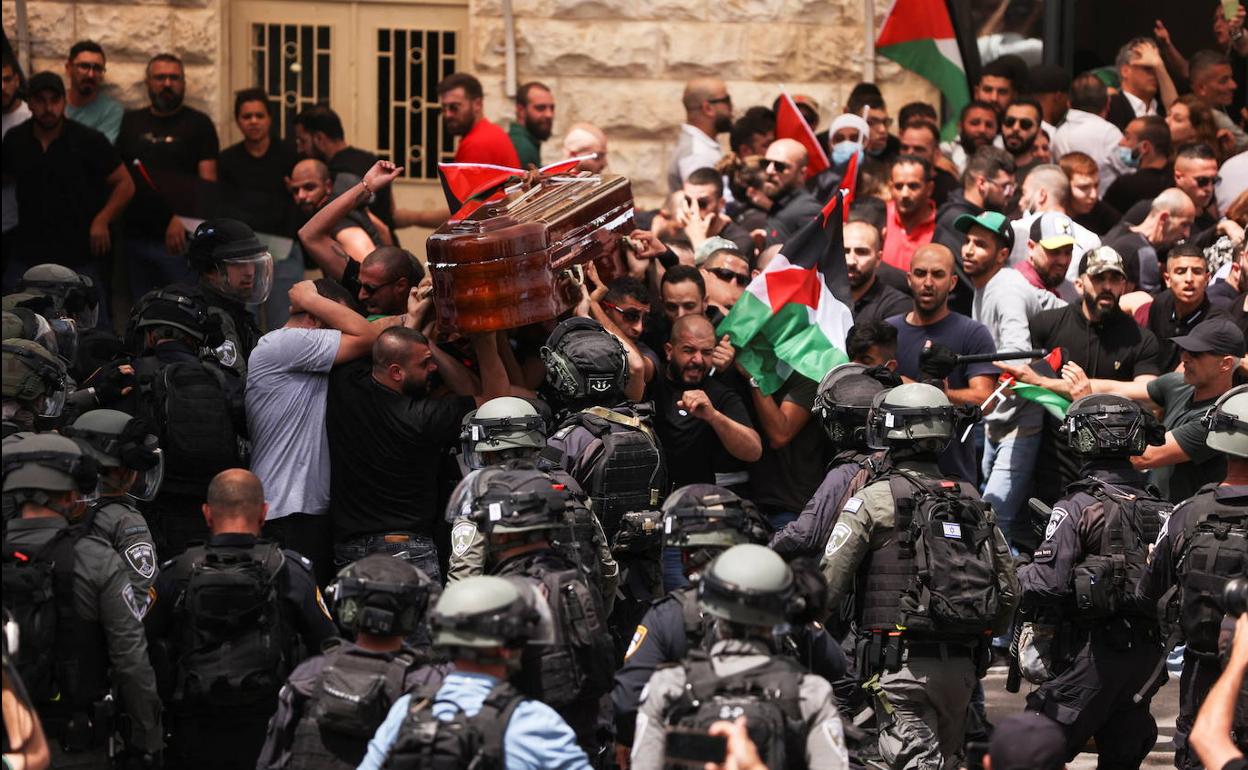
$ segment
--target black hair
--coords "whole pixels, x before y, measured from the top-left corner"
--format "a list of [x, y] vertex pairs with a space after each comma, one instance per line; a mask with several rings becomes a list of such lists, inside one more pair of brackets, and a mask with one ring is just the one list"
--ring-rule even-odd
[[470, 74], [457, 72], [447, 76], [437, 84], [436, 91], [439, 97], [457, 88], [463, 89], [467, 97], [471, 100], [483, 98], [483, 88], [479, 80]]
[[[1134, 118], [1132, 122], [1139, 121], [1141, 125], [1137, 138], [1151, 143], [1157, 152], [1165, 156], [1169, 156], [1172, 149], [1170, 130], [1165, 119], [1155, 115]], [[1206, 148], [1212, 158], [1212, 148]]]
[[716, 189], [717, 195], [723, 197], [723, 177], [721, 173], [712, 168], [707, 167], [704, 167], [693, 170], [685, 180], [685, 183], [699, 185], [713, 185]]
[[678, 264], [666, 270], [661, 282], [663, 284], [675, 284], [687, 281], [692, 281], [697, 285], [700, 294], [704, 297], [706, 296], [706, 288], [705, 281], [699, 269], [693, 266], [682, 264]]
[[959, 114], [959, 125], [963, 122], [971, 111], [976, 109], [990, 112], [999, 119], [998, 111], [995, 104], [981, 100], [973, 100], [964, 106]]
[[259, 88], [248, 88], [236, 92], [234, 103], [234, 116], [236, 119], [240, 116], [242, 106], [246, 103], [251, 102], [262, 102], [265, 107], [266, 113], [271, 117], [273, 113], [272, 106], [267, 95], [263, 89]]
[[145, 73], [150, 74], [152, 65], [159, 62], [166, 62], [176, 64], [184, 70], [184, 64], [180, 58], [173, 54], [165, 52], [154, 55], [148, 62], [145, 68]]
[[765, 134], [775, 129], [775, 112], [763, 106], [756, 106], [750, 108], [739, 118], [733, 123], [730, 133], [730, 146], [735, 153], [741, 145], [750, 141], [753, 136]]
[[294, 119], [294, 125], [303, 127], [309, 134], [322, 133], [331, 140], [339, 141], [346, 137], [341, 119], [332, 109], [325, 105], [316, 105], [307, 108], [300, 112]]
[[549, 87], [542, 83], [537, 81], [531, 81], [520, 86], [517, 90], [515, 98], [516, 104], [520, 106], [527, 106], [530, 91], [535, 88], [543, 90], [549, 93], [553, 93]]
[[936, 108], [928, 102], [916, 101], [908, 103], [901, 108], [898, 114], [898, 123], [904, 129], [917, 119], [925, 122], [938, 123], [938, 114]]
[[1098, 76], [1091, 72], [1086, 72], [1079, 75], [1071, 83], [1070, 108], [1092, 113], [1097, 115], [1105, 108], [1108, 97], [1108, 93], [1106, 85]]
[[891, 176], [891, 168], [901, 165], [920, 165], [924, 173], [924, 180], [930, 181], [933, 177], [933, 173], [932, 164], [927, 159], [914, 155], [900, 155], [892, 163], [890, 169]]
[[649, 290], [644, 282], [632, 276], [625, 275], [617, 278], [608, 284], [605, 299], [610, 302], [615, 302], [630, 298], [640, 303], [648, 306], [650, 302]]
[[88, 39], [79, 41], [73, 44], [69, 50], [68, 61], [73, 61], [80, 53], [87, 52], [94, 53], [106, 58], [104, 50], [97, 42]]
[[885, 103], [880, 90], [874, 83], [860, 82], [855, 85], [846, 100], [846, 112], [852, 114], [861, 116], [864, 107], [881, 110], [885, 109]]
[[896, 347], [897, 341], [898, 329], [885, 321], [865, 321], [854, 325], [848, 331], [845, 342], [847, 354], [851, 361], [857, 361], [867, 354], [871, 346]]
[[[1216, 161], [1217, 157], [1213, 149], [1209, 145], [1199, 142], [1194, 143], [1189, 143], [1179, 147], [1175, 155], [1175, 159], [1202, 160], [1212, 160]], [[1163, 123], [1165, 119], [1161, 119]]]

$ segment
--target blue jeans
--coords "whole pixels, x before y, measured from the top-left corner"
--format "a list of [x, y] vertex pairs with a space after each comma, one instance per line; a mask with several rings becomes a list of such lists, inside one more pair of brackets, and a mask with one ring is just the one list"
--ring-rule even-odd
[[193, 286], [197, 285], [198, 279], [190, 267], [185, 255], [170, 255], [163, 240], [138, 237], [127, 237], [124, 248], [132, 299], [136, 302], [149, 291], [175, 283]]
[[[376, 553], [388, 554], [400, 558], [418, 568], [433, 581], [440, 584], [442, 580], [438, 555], [434, 542], [431, 537], [407, 533], [392, 533], [356, 537], [334, 545], [334, 567], [338, 570], [366, 556]], [[403, 536], [405, 540], [397, 540]]]
[[982, 494], [985, 501], [991, 504], [995, 512], [999, 528], [1006, 537], [1007, 543], [1011, 541], [1012, 529], [1016, 521], [1026, 521], [1025, 506], [1031, 491], [1032, 474], [1040, 449], [1042, 437], [1039, 433], [1028, 436], [1019, 436], [1015, 433], [999, 441], [986, 436], [982, 468], [985, 481]]

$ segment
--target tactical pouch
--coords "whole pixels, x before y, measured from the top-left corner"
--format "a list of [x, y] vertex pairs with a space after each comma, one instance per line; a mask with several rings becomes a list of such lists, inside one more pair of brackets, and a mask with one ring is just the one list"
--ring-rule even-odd
[[1057, 631], [1055, 626], [1043, 623], [1024, 622], [1019, 633], [1018, 652], [1018, 664], [1023, 677], [1032, 684], [1041, 684], [1054, 678], [1053, 654]]
[[611, 547], [612, 555], [616, 558], [631, 556], [650, 556], [657, 555], [661, 549], [663, 533], [662, 527], [663, 515], [661, 511], [635, 511], [626, 513], [620, 518], [619, 527]]
[[1118, 610], [1117, 592], [1114, 586], [1115, 572], [1111, 557], [1103, 556], [1087, 556], [1083, 562], [1074, 568], [1072, 580], [1077, 613], [1084, 620], [1104, 619], [1115, 615]]
[[362, 738], [370, 738], [387, 715], [392, 699], [386, 694], [386, 677], [379, 673], [369, 674], [356, 670], [344, 670], [336, 666], [330, 666], [322, 676], [320, 697], [317, 703], [316, 721], [322, 729], [332, 732]]

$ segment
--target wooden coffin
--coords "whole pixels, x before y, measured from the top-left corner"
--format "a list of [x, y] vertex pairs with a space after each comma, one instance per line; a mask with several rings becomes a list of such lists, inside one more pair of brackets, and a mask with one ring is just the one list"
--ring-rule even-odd
[[629, 181], [619, 176], [606, 177], [582, 175], [546, 177], [530, 188], [512, 192], [506, 199], [485, 205], [460, 220], [446, 223], [427, 239], [427, 253], [440, 334], [484, 332], [517, 327], [554, 318], [580, 300], [580, 265], [594, 261], [600, 278], [606, 282], [622, 272], [620, 240], [633, 229], [633, 203]]

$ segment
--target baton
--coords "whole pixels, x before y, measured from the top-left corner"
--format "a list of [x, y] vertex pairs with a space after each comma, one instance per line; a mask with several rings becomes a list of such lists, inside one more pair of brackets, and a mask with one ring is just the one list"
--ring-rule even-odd
[[974, 354], [956, 355], [956, 365], [972, 363], [988, 363], [999, 360], [1011, 360], [1041, 358], [1047, 353], [1043, 350], [1025, 350], [1021, 351], [1007, 351], [994, 353]]

